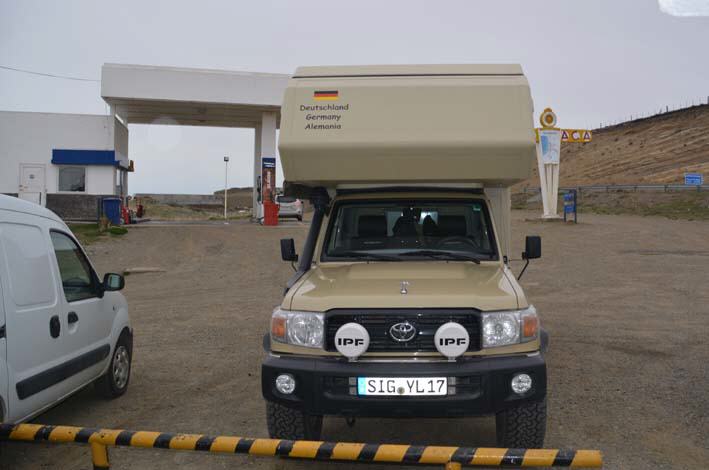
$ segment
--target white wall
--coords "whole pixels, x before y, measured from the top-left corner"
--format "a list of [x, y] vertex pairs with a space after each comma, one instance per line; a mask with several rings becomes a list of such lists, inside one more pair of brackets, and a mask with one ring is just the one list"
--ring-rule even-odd
[[91, 165], [86, 167], [86, 194], [97, 194], [95, 195], [115, 194], [115, 179], [116, 167], [105, 165]]
[[[62, 114], [0, 111], [0, 193], [17, 193], [19, 184], [19, 169], [21, 163], [37, 163], [45, 165], [46, 193], [53, 193], [57, 191], [59, 166], [51, 164], [53, 149], [115, 150], [113, 116]], [[87, 166], [86, 178], [87, 194], [113, 194], [115, 190], [115, 168], [110, 166]], [[124, 137], [121, 133], [119, 141], [125, 140], [125, 154], [121, 157], [127, 160], [127, 141], [128, 135], [126, 130]]]
[[122, 124], [119, 120], [114, 118], [113, 122], [114, 124], [114, 147], [116, 155], [116, 160], [121, 161], [121, 166], [128, 168], [129, 163], [128, 152], [129, 145], [128, 140], [128, 128]]

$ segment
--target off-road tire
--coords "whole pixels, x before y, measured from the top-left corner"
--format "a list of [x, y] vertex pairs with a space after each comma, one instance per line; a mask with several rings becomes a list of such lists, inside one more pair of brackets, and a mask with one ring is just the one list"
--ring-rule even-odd
[[271, 402], [266, 402], [267, 420], [267, 426], [270, 437], [276, 439], [299, 440], [319, 440], [321, 435], [323, 418], [322, 416], [309, 415], [300, 410], [295, 409]]
[[537, 402], [529, 402], [513, 408], [500, 412], [496, 414], [496, 423], [497, 445], [504, 448], [542, 448], [544, 443], [546, 424], [546, 412], [547, 408], [546, 397], [544, 400]]
[[[102, 397], [108, 399], [113, 399], [122, 396], [126, 391], [128, 387], [130, 379], [130, 374], [132, 367], [132, 342], [129, 334], [125, 332], [120, 335], [115, 347], [111, 353], [111, 360], [108, 368], [104, 375], [97, 379], [94, 384], [96, 392]], [[117, 359], [116, 354], [121, 347], [127, 353], [128, 361], [128, 366], [127, 377], [124, 383], [118, 383], [114, 371], [115, 362]]]

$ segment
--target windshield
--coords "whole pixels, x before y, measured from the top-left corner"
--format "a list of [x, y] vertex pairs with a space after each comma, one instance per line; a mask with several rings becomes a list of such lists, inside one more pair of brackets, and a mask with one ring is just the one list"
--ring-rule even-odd
[[497, 255], [493, 232], [486, 204], [484, 200], [398, 201], [363, 201], [341, 202], [335, 206], [326, 237], [323, 261], [348, 259], [395, 261], [418, 259], [437, 259], [465, 261], [496, 260]]

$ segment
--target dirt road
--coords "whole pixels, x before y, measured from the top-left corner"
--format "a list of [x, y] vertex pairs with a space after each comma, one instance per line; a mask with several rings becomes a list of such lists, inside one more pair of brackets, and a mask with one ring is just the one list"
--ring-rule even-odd
[[[705, 468], [709, 457], [709, 367], [709, 223], [622, 216], [584, 216], [578, 226], [523, 221], [534, 214], [514, 212], [514, 252], [520, 252], [525, 234], [540, 234], [543, 238], [543, 258], [532, 263], [522, 281], [528, 297], [537, 307], [550, 334], [548, 447], [598, 448], [604, 451], [608, 469]], [[89, 247], [99, 271], [118, 271], [134, 267], [159, 267], [166, 272], [130, 275], [125, 289], [135, 330], [133, 374], [127, 395], [115, 401], [102, 401], [89, 388], [36, 419], [40, 423], [266, 437], [264, 406], [260, 393], [261, 342], [273, 306], [278, 303], [291, 268], [281, 261], [277, 239], [293, 235], [301, 246], [307, 226], [293, 222], [272, 229], [237, 221], [229, 225], [133, 227], [126, 236]], [[406, 421], [362, 419], [351, 429], [340, 419], [325, 419], [324, 439], [481, 446], [494, 445], [494, 419], [485, 419]], [[347, 468], [340, 465], [149, 450], [110, 449], [115, 469], [231, 468], [241, 466], [266, 469]], [[13, 443], [3, 446], [1, 468], [24, 469], [47, 468], [88, 469], [92, 466], [87, 447]], [[522, 263], [512, 263], [518, 273]]]

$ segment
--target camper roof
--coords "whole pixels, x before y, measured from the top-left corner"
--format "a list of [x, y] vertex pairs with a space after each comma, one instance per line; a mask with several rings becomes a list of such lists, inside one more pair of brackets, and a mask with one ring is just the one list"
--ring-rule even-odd
[[457, 64], [453, 65], [381, 65], [359, 66], [323, 66], [301, 67], [297, 68], [293, 78], [374, 76], [382, 77], [387, 76], [425, 76], [429, 75], [444, 76], [477, 75], [524, 75], [521, 66], [517, 64]]
[[528, 84], [519, 65], [404, 65], [384, 66], [303, 67], [298, 69], [287, 87], [282, 112], [279, 150], [286, 181], [307, 186], [340, 187], [353, 184], [398, 185], [474, 183], [485, 186], [508, 186], [531, 176], [535, 153], [531, 98]]

